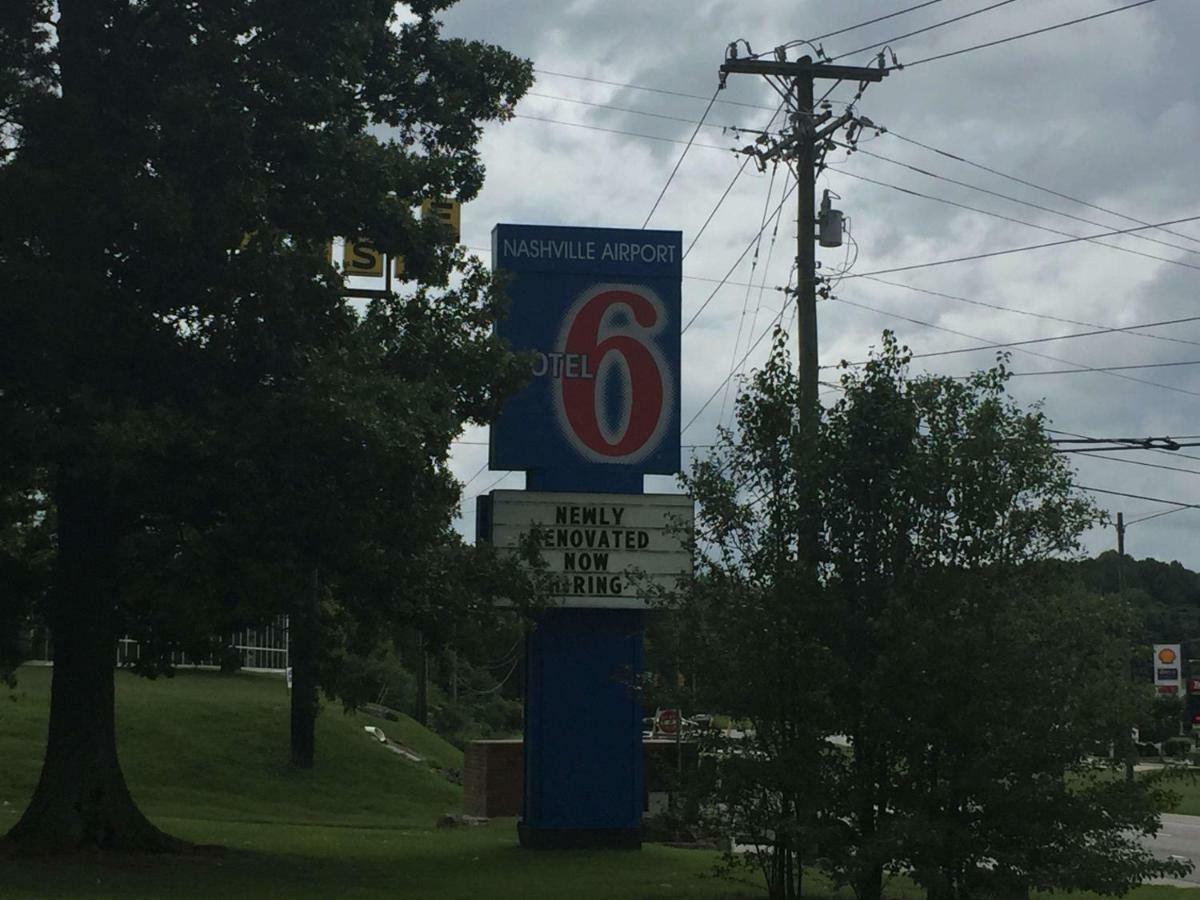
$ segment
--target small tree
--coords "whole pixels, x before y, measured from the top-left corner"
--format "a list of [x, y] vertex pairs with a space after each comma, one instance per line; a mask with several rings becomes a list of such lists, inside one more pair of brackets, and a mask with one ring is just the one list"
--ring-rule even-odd
[[[819, 842], [821, 865], [864, 900], [879, 900], [886, 871], [903, 865], [936, 897], [962, 897], [979, 890], [1022, 893], [1032, 887], [1119, 891], [1149, 875], [1180, 868], [1154, 859], [1136, 837], [1155, 832], [1162, 791], [1144, 783], [1117, 785], [1092, 771], [1087, 755], [1131, 720], [1135, 704], [1126, 669], [1130, 617], [1117, 599], [1102, 600], [1052, 576], [1042, 560], [1076, 550], [1078, 536], [1096, 513], [1072, 488], [1070, 470], [1045, 437], [1041, 413], [1022, 410], [1006, 397], [1004, 364], [963, 380], [906, 374], [908, 356], [887, 333], [880, 351], [861, 370], [847, 369], [841, 379], [843, 398], [820, 415], [815, 448], [799, 426], [804, 414], [780, 334], [773, 355], [738, 401], [738, 432], [724, 432], [716, 452], [684, 482], [700, 503], [697, 537], [702, 570], [690, 602], [695, 634], [717, 634], [703, 683], [719, 681], [731, 696], [712, 698], [753, 720], [755, 737], [727, 768], [752, 804], [767, 799], [785, 813], [767, 833], [776, 854], [793, 855], [809, 841]], [[815, 568], [799, 550], [801, 536], [814, 520], [821, 540]], [[795, 879], [768, 874], [773, 895], [794, 896]]]

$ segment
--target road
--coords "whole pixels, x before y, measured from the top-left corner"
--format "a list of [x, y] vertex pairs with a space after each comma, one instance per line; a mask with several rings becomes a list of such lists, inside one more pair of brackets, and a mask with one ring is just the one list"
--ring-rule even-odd
[[1172, 880], [1168, 882], [1182, 886], [1200, 887], [1200, 816], [1162, 814], [1162, 829], [1154, 840], [1148, 842], [1155, 856], [1162, 858], [1173, 856], [1186, 858], [1192, 861], [1196, 868], [1181, 882]]

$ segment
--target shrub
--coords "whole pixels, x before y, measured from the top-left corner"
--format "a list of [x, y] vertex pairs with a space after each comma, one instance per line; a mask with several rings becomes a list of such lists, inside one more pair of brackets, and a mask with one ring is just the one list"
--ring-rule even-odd
[[1190, 738], [1182, 737], [1176, 737], [1166, 740], [1164, 747], [1164, 755], [1177, 758], [1185, 758], [1194, 750], [1195, 746], [1193, 742]]

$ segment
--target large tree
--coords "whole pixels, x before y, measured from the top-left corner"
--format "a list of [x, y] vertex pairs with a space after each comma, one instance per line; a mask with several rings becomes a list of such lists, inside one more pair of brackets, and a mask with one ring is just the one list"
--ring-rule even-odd
[[[328, 414], [341, 393], [305, 405], [306, 389], [362, 349], [360, 316], [348, 304], [326, 248], [332, 236], [370, 237], [382, 250], [406, 257], [406, 278], [443, 284], [457, 263], [442, 229], [413, 213], [421, 197], [474, 197], [484, 174], [475, 147], [484, 120], [503, 118], [531, 81], [531, 67], [495, 47], [441, 37], [436, 16], [449, 0], [412, 0], [399, 18], [390, 0], [329, 3], [252, 0], [197, 4], [157, 0], [12, 0], [0, 10], [0, 362], [0, 398], [7, 421], [26, 423], [15, 438], [34, 468], [43, 471], [57, 521], [54, 581], [46, 611], [56, 655], [46, 760], [34, 798], [9, 839], [36, 849], [175, 847], [142, 816], [129, 796], [116, 756], [112, 662], [114, 639], [124, 630], [178, 621], [185, 598], [169, 594], [147, 608], [149, 592], [129, 589], [144, 574], [139, 559], [176, 560], [170, 544], [217, 533], [237, 505], [213, 486], [222, 483], [214, 449], [233, 450], [229, 484], [245, 483], [249, 461], [266, 459], [227, 432], [242, 426], [296, 428], [305, 408]], [[379, 306], [383, 351], [374, 371], [414, 382], [409, 416], [385, 431], [388, 442], [410, 427], [410, 447], [375, 449], [373, 460], [402, 469], [431, 429], [423, 419], [431, 402], [487, 392], [482, 352], [456, 367], [454, 353], [464, 340], [478, 342], [494, 301], [491, 280], [467, 274], [436, 328], [421, 328], [419, 309], [438, 310], [439, 299], [425, 294]], [[319, 477], [308, 442], [287, 460], [296, 479]], [[340, 435], [348, 442], [379, 433], [365, 426]], [[435, 473], [445, 443], [423, 450]], [[298, 532], [316, 541], [329, 531], [327, 522]], [[213, 605], [241, 602], [216, 586]], [[328, 478], [339, 483], [347, 467], [332, 464]], [[409, 352], [424, 365], [419, 372], [404, 368]], [[313, 427], [327, 427], [337, 416], [319, 415]], [[321, 486], [332, 503], [338, 489]]]
[[[699, 577], [685, 612], [695, 618], [689, 631], [710, 654], [698, 688], [718, 710], [753, 722], [750, 738], [725, 748], [719, 814], [758, 809], [759, 831], [732, 824], [767, 848], [764, 870], [775, 896], [796, 897], [802, 853], [816, 854], [834, 880], [852, 887], [860, 900], [879, 900], [886, 872], [904, 867], [934, 896], [1019, 895], [1032, 888], [1087, 889], [1120, 894], [1147, 876], [1180, 869], [1155, 860], [1138, 840], [1156, 831], [1165, 794], [1156, 784], [1124, 781], [1089, 761], [1133, 720], [1139, 697], [1127, 677], [1132, 618], [1119, 598], [1100, 598], [1071, 583], [1049, 559], [1074, 552], [1095, 511], [1073, 488], [1070, 469], [1046, 438], [1041, 412], [1019, 408], [1005, 393], [1005, 365], [962, 379], [907, 374], [908, 355], [888, 334], [868, 364], [843, 371], [840, 400], [816, 414], [816, 433], [805, 428], [797, 382], [778, 334], [775, 352], [738, 401], [737, 425], [684, 482], [698, 501]], [[814, 521], [819, 538], [815, 566], [808, 539]]]

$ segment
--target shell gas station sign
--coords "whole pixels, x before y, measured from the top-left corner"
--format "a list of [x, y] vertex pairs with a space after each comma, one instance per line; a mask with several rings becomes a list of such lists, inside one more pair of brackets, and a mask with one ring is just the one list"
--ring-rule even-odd
[[1176, 695], [1181, 694], [1183, 686], [1182, 669], [1182, 653], [1180, 644], [1154, 644], [1153, 649], [1154, 677], [1155, 688], [1159, 694]]

